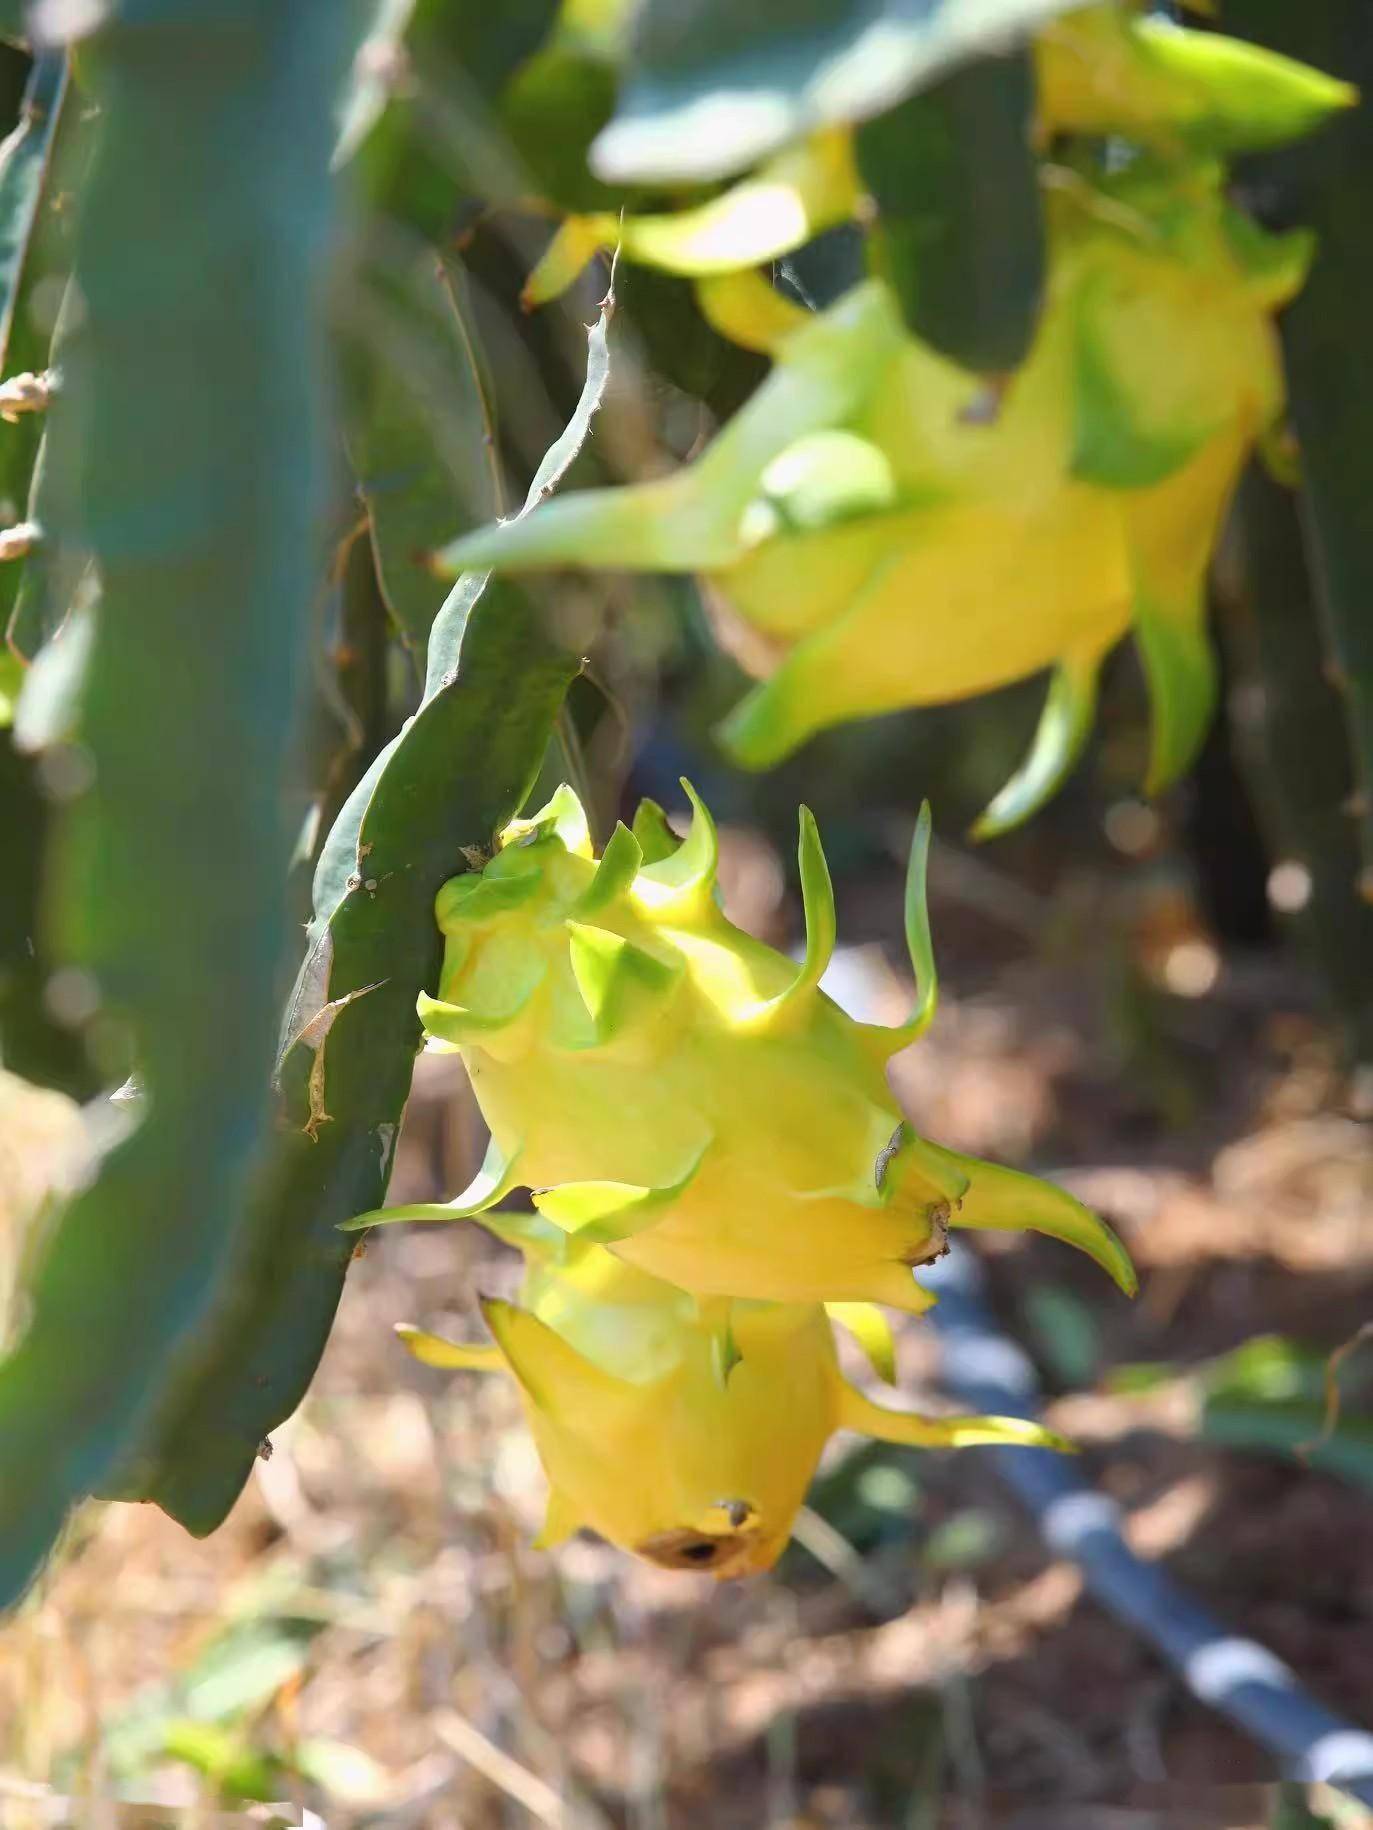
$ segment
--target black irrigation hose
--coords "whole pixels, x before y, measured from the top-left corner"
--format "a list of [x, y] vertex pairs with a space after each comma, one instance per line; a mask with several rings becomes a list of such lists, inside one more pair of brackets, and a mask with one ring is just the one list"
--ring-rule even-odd
[[[1304, 1782], [1328, 1782], [1366, 1804], [1373, 1805], [1373, 1734], [1337, 1717], [1306, 1693], [1294, 1672], [1261, 1644], [1230, 1631], [1157, 1568], [1130, 1551], [1121, 1534], [1119, 1507], [1085, 1480], [1072, 1460], [1047, 1451], [993, 1447], [980, 1452], [995, 1457], [1000, 1475], [1030, 1512], [1048, 1547], [1079, 1565], [1089, 1591], [1106, 1610], [1135, 1628], [1177, 1673], [1192, 1694], [1228, 1718], [1278, 1758], [1285, 1775]], [[967, 1247], [958, 1246], [938, 1265], [922, 1271], [921, 1278], [941, 1299], [930, 1315], [940, 1338], [943, 1383], [969, 1409], [1029, 1417], [1039, 1410], [1040, 1387], [1027, 1355], [998, 1330], [983, 1300], [983, 1273]]]

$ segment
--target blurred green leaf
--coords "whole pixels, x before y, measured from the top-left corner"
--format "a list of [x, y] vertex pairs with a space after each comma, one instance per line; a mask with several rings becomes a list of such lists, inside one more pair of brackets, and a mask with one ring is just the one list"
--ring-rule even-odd
[[920, 1560], [930, 1570], [942, 1573], [978, 1568], [996, 1557], [1004, 1546], [1006, 1530], [994, 1514], [979, 1509], [968, 1509], [957, 1513], [937, 1526], [923, 1543]]
[[341, 401], [348, 452], [367, 515], [382, 591], [398, 628], [410, 646], [422, 652], [446, 589], [427, 564], [429, 555], [458, 529], [476, 526], [499, 510], [480, 388], [467, 328], [459, 315], [455, 286], [461, 282], [434, 252], [399, 228], [384, 232], [380, 226], [350, 262], [343, 284], [337, 289], [342, 345]]
[[713, 330], [700, 311], [691, 281], [646, 266], [627, 269], [622, 266], [617, 280], [626, 316], [630, 321], [651, 371], [700, 399], [723, 421], [740, 406], [768, 372], [766, 359], [725, 339]]
[[975, 61], [861, 126], [855, 139], [859, 171], [879, 210], [870, 237], [870, 262], [893, 288], [910, 331], [956, 362], [981, 373], [1006, 374], [1024, 359], [1034, 335], [1044, 282], [1044, 248], [1037, 159], [1031, 144], [1035, 84], [1029, 54], [1022, 52]]
[[[1106, 1377], [1106, 1386], [1115, 1393], [1149, 1392], [1184, 1377], [1197, 1380], [1208, 1396], [1258, 1401], [1318, 1400], [1324, 1396], [1331, 1362], [1329, 1354], [1304, 1346], [1281, 1334], [1255, 1335], [1235, 1349], [1190, 1366], [1179, 1362], [1138, 1363], [1115, 1366]], [[1373, 1382], [1373, 1354], [1345, 1376], [1348, 1387], [1356, 1390]]]
[[162, 1752], [175, 1725], [224, 1725], [261, 1706], [304, 1669], [319, 1624], [270, 1614], [233, 1621], [219, 1630], [184, 1671], [137, 1694], [127, 1710], [105, 1725], [101, 1750], [115, 1772], [129, 1774], [145, 1766]]
[[1282, 1336], [1259, 1337], [1203, 1369], [1203, 1433], [1231, 1444], [1297, 1452], [1304, 1462], [1367, 1483], [1373, 1478], [1373, 1423], [1368, 1402], [1373, 1379], [1373, 1355], [1359, 1354], [1370, 1330], [1362, 1329], [1330, 1355], [1303, 1349]]
[[513, 0], [494, 8], [473, 4], [473, 0], [415, 0], [402, 37], [389, 39], [395, 79], [385, 107], [371, 106], [371, 130], [358, 133], [353, 162], [364, 197], [373, 209], [406, 225], [440, 248], [449, 246], [472, 199], [511, 201], [526, 187], [499, 120], [502, 92], [523, 63], [540, 48], [557, 18], [558, 0]]
[[1277, 1334], [1254, 1337], [1235, 1350], [1207, 1363], [1199, 1370], [1208, 1398], [1232, 1398], [1264, 1402], [1319, 1398], [1323, 1395], [1326, 1357]]
[[1073, 1389], [1093, 1384], [1101, 1359], [1101, 1332], [1093, 1309], [1069, 1290], [1056, 1284], [1040, 1282], [1029, 1286], [1023, 1300], [1023, 1308], [1035, 1346], [1060, 1384]]
[[878, 1462], [862, 1469], [854, 1482], [854, 1490], [861, 1503], [875, 1511], [897, 1513], [910, 1516], [919, 1504], [919, 1488], [908, 1471], [889, 1462]]
[[285, 1765], [277, 1756], [257, 1750], [245, 1734], [210, 1723], [178, 1718], [165, 1726], [161, 1753], [196, 1769], [227, 1799], [267, 1802], [281, 1795], [284, 1788], [281, 1783]]
[[[321, 1789], [337, 1802], [365, 1809], [383, 1805], [390, 1795], [387, 1771], [360, 1747], [329, 1737], [310, 1737], [275, 1748], [264, 1748], [250, 1724], [212, 1722], [187, 1716], [173, 1718], [162, 1725], [160, 1747], [149, 1749], [148, 1760], [171, 1758], [189, 1766], [204, 1776], [227, 1801], [280, 1799], [292, 1791], [292, 1782], [303, 1780]], [[254, 1703], [267, 1701], [266, 1696], [252, 1699]]]
[[[860, 1443], [818, 1474], [807, 1497], [807, 1505], [847, 1540], [857, 1552], [865, 1554], [887, 1541], [911, 1539], [921, 1510], [921, 1493], [912, 1467], [915, 1455], [872, 1443]], [[793, 1560], [805, 1565], [798, 1553]]]
[[598, 180], [588, 168], [588, 150], [613, 113], [617, 74], [606, 60], [554, 41], [530, 58], [515, 74], [500, 100], [500, 123], [537, 194], [566, 211], [581, 212], [614, 207], [624, 195], [621, 189]]
[[1139, 1395], [1154, 1391], [1172, 1383], [1182, 1376], [1184, 1369], [1175, 1362], [1140, 1362], [1121, 1365], [1111, 1368], [1104, 1380], [1105, 1388], [1110, 1392], [1122, 1395]]
[[[1367, 1486], [1373, 1484], [1373, 1422], [1368, 1401], [1373, 1384], [1373, 1353], [1354, 1357], [1359, 1337], [1334, 1356], [1301, 1345], [1282, 1335], [1252, 1337], [1233, 1351], [1189, 1368], [1170, 1363], [1116, 1367], [1107, 1379], [1108, 1389], [1125, 1395], [1140, 1394], [1182, 1377], [1193, 1381], [1202, 1398], [1201, 1433], [1205, 1439], [1229, 1447], [1298, 1457], [1302, 1463]], [[1337, 1381], [1343, 1402], [1330, 1403], [1331, 1381]]]
[[1337, 1830], [1336, 1820], [1316, 1812], [1310, 1804], [1306, 1788], [1296, 1783], [1285, 1783], [1278, 1786], [1269, 1830]]
[[758, 0], [750, 7], [733, 0], [644, 0], [636, 14], [627, 74], [615, 116], [592, 148], [592, 169], [611, 182], [713, 181], [749, 166], [787, 142], [831, 123], [869, 118], [987, 53], [1003, 51], [1075, 0], [845, 0]]
[[[7, 248], [12, 265], [6, 277], [0, 321], [0, 371], [7, 379], [19, 373], [44, 373], [50, 366], [55, 325], [73, 254], [76, 212], [71, 206], [71, 186], [83, 175], [89, 155], [93, 110], [89, 97], [78, 94], [66, 75], [66, 57], [58, 52], [47, 52], [34, 63], [29, 90], [42, 112], [18, 132], [23, 136], [17, 168], [6, 167], [5, 178], [13, 180]], [[7, 526], [26, 519], [37, 522], [44, 504], [32, 500], [32, 485], [49, 415], [34, 411], [0, 427], [0, 517]], [[46, 611], [31, 589], [22, 617], [17, 606], [31, 566], [38, 570], [50, 562], [39, 548], [29, 559], [0, 566], [0, 619], [11, 647], [31, 660], [48, 632]]]
[[1327, 1415], [1323, 1404], [1280, 1400], [1252, 1401], [1223, 1394], [1207, 1397], [1203, 1410], [1202, 1433], [1207, 1440], [1233, 1448], [1296, 1456], [1304, 1465], [1339, 1476], [1365, 1488], [1373, 1488], [1373, 1419], [1344, 1415], [1329, 1436], [1323, 1435]]
[[864, 278], [867, 246], [863, 232], [856, 223], [844, 223], [827, 230], [779, 261], [776, 266], [777, 289], [814, 311], [825, 310]]
[[51, 1543], [70, 1504], [93, 1490], [196, 1363], [210, 1316], [235, 1287], [243, 1203], [265, 1126], [277, 960], [285, 942], [280, 787], [294, 716], [296, 659], [311, 595], [319, 428], [316, 299], [329, 212], [327, 118], [341, 59], [336, 9], [325, 0], [300, 0], [285, 12], [260, 0], [205, 0], [164, 21], [112, 19], [84, 53], [104, 116], [80, 210], [78, 245], [83, 307], [67, 373], [68, 434], [81, 448], [80, 521], [55, 533], [98, 554], [104, 592], [82, 704], [80, 736], [93, 779], [64, 817], [58, 906], [64, 943], [105, 998], [106, 1046], [127, 1035], [147, 1092], [142, 1121], [56, 1225], [32, 1283], [30, 1326], [0, 1372], [0, 1601], [19, 1595]]

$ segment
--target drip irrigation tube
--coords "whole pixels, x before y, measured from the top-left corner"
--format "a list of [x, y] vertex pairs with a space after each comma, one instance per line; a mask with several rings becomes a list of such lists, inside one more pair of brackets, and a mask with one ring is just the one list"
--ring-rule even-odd
[[[1336, 1716], [1308, 1694], [1293, 1671], [1264, 1646], [1227, 1628], [1157, 1567], [1136, 1555], [1123, 1540], [1119, 1507], [1084, 1479], [1072, 1460], [1045, 1450], [991, 1448], [975, 1451], [995, 1458], [1001, 1476], [1031, 1514], [1050, 1550], [1077, 1563], [1090, 1593], [1107, 1611], [1127, 1623], [1153, 1646], [1193, 1695], [1228, 1718], [1277, 1758], [1286, 1777], [1330, 1784], [1373, 1806], [1373, 1734]], [[922, 1270], [921, 1280], [940, 1297], [930, 1317], [939, 1335], [944, 1385], [969, 1409], [1030, 1417], [1039, 1409], [1040, 1390], [1033, 1367], [1023, 1350], [999, 1332], [985, 1304], [983, 1274], [973, 1255], [960, 1244], [939, 1264]]]

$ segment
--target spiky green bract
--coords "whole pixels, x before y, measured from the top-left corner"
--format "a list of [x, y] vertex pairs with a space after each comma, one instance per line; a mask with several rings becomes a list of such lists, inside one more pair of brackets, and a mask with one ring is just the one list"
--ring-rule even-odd
[[895, 1031], [858, 1023], [818, 988], [834, 941], [833, 895], [815, 822], [801, 810], [800, 865], [808, 938], [800, 965], [731, 926], [715, 900], [717, 845], [711, 816], [688, 787], [695, 817], [686, 840], [648, 864], [637, 838], [621, 826], [597, 863], [577, 798], [564, 786], [540, 815], [511, 825], [486, 869], [450, 881], [435, 904], [447, 942], [438, 996], [419, 999], [430, 1046], [460, 1051], [494, 1141], [480, 1182], [450, 1206], [392, 1209], [379, 1217], [463, 1218], [491, 1208], [515, 1185], [531, 1186], [540, 1214], [569, 1235], [607, 1245], [625, 1260], [696, 1295], [793, 1301], [874, 1300], [917, 1313], [930, 1304], [911, 1269], [941, 1254], [949, 1225], [1032, 1228], [1078, 1243], [1130, 1288], [1129, 1264], [1105, 1224], [1060, 1189], [927, 1144], [905, 1125], [885, 1079], [886, 1060], [922, 1030], [933, 1010], [933, 970], [922, 886], [930, 816], [922, 812], [913, 849], [907, 932], [922, 990], [913, 1021]]
[[[553, 1544], [583, 1526], [660, 1565], [730, 1578], [767, 1569], [783, 1549], [826, 1441], [837, 1428], [852, 1428], [888, 1441], [929, 1448], [993, 1441], [1065, 1449], [1064, 1440], [1020, 1418], [929, 1418], [877, 1406], [841, 1376], [829, 1316], [820, 1304], [725, 1303], [725, 1316], [593, 1244], [570, 1240], [536, 1220], [516, 1220], [512, 1230], [528, 1261], [519, 1305], [489, 1301], [482, 1306], [496, 1345], [461, 1345], [407, 1326], [397, 1330], [412, 1354], [433, 1367], [508, 1371], [516, 1380], [551, 1491], [541, 1543]], [[833, 1318], [852, 1330], [881, 1370], [890, 1373], [892, 1343], [883, 1315], [864, 1304], [839, 1304]], [[718, 1351], [722, 1324], [732, 1347], [726, 1367]]]
[[1301, 137], [1358, 100], [1356, 88], [1292, 58], [1217, 32], [1185, 29], [1157, 13], [1137, 13], [1130, 5], [1110, 4], [1076, 8], [1046, 25], [1035, 42], [1038, 102], [1046, 131], [1124, 137], [1172, 154], [1187, 148], [1227, 154], [1275, 146]]

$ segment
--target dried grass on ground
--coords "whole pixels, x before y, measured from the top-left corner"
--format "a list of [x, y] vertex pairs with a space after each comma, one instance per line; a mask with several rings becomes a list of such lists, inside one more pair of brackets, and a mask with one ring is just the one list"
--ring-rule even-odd
[[[920, 1457], [841, 1441], [795, 1544], [773, 1577], [737, 1586], [647, 1569], [588, 1539], [551, 1556], [531, 1550], [543, 1485], [508, 1384], [421, 1369], [391, 1339], [394, 1320], [476, 1330], [475, 1292], [508, 1288], [514, 1265], [477, 1229], [412, 1228], [376, 1238], [357, 1265], [319, 1380], [224, 1530], [198, 1544], [152, 1508], [90, 1508], [74, 1523], [63, 1555], [0, 1643], [0, 1772], [8, 1779], [189, 1804], [215, 1796], [206, 1767], [312, 1802], [329, 1823], [474, 1830], [534, 1823], [651, 1830], [1004, 1822], [1070, 1825], [1073, 1801], [1188, 1799], [1195, 1830], [1261, 1821], [1247, 1784], [1270, 1776], [1262, 1755], [1203, 1708], [1030, 1537], [978, 1454]], [[1002, 939], [992, 973], [960, 882], [939, 889], [951, 993], [930, 1041], [903, 1063], [899, 1089], [923, 1127], [953, 1144], [1055, 1167], [1118, 1222], [1140, 1264], [1144, 1293], [1133, 1307], [1107, 1293], [1091, 1268], [1046, 1242], [998, 1241], [989, 1255], [1000, 1313], [1061, 1387], [1073, 1329], [1087, 1388], [1056, 1400], [1052, 1420], [1083, 1441], [1091, 1470], [1125, 1508], [1133, 1542], [1296, 1667], [1324, 1701], [1366, 1721], [1373, 1696], [1373, 1541], [1365, 1492], [1296, 1462], [1227, 1451], [1197, 1440], [1196, 1390], [1185, 1369], [1269, 1330], [1330, 1350], [1373, 1313], [1373, 1145], [1288, 974], [1229, 962], [1206, 1000], [1151, 991], [1147, 912], [1133, 928], [1087, 905], [1060, 932]], [[465, 1179], [480, 1140], [458, 1073], [432, 1059], [423, 1063], [395, 1188], [398, 1199], [449, 1191]], [[910, 1324], [899, 1342], [908, 1401], [930, 1398], [935, 1362], [929, 1331]], [[1110, 1368], [1148, 1360], [1179, 1369], [1136, 1398], [1109, 1390]], [[901, 978], [870, 954], [851, 956], [871, 998], [901, 1006]], [[1118, 977], [1122, 931], [1129, 942], [1130, 998], [1103, 993]], [[891, 931], [883, 890], [871, 900], [872, 931]], [[1099, 1804], [1080, 1821], [1103, 1830], [1113, 1821]]]

